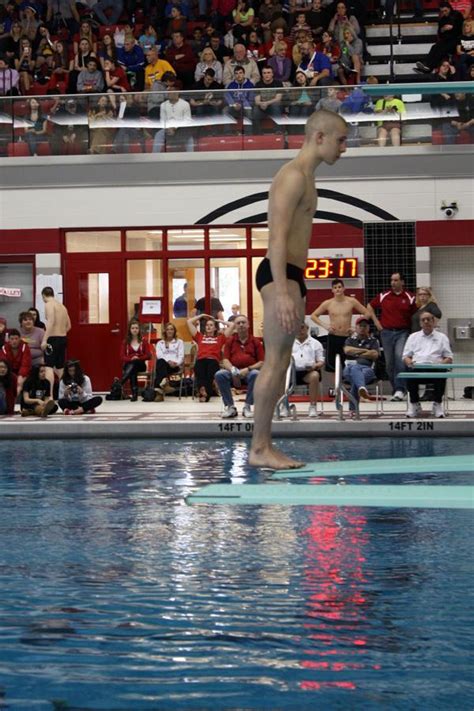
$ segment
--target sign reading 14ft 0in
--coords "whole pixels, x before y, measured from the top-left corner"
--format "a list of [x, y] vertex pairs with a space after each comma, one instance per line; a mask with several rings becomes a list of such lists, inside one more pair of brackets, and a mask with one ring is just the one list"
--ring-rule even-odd
[[358, 258], [308, 258], [304, 276], [305, 280], [333, 279], [336, 278], [356, 278], [358, 275]]

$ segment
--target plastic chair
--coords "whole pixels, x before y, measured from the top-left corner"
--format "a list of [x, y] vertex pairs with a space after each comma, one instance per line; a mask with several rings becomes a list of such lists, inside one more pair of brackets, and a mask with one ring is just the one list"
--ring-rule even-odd
[[281, 134], [268, 134], [264, 135], [243, 136], [243, 150], [281, 150], [285, 148], [284, 136]]

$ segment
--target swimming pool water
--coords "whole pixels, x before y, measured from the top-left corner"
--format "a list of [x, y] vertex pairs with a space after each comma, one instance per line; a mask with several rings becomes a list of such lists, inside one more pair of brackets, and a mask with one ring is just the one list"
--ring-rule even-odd
[[[472, 709], [474, 703], [472, 609], [472, 512], [460, 510], [415, 510], [264, 506], [247, 507], [187, 506], [183, 497], [205, 483], [264, 482], [265, 476], [246, 468], [247, 441], [60, 441], [2, 442], [0, 488], [0, 708], [38, 710], [160, 711], [164, 709], [432, 709]], [[469, 453], [473, 448], [468, 439], [382, 439], [370, 440], [284, 440], [284, 450], [304, 459], [426, 456]], [[470, 473], [383, 476], [384, 483], [472, 483]], [[374, 476], [356, 480], [375, 483]]]

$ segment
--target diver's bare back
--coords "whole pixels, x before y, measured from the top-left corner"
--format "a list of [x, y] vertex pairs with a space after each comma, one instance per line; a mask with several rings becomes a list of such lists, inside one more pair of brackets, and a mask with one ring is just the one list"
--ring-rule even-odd
[[313, 218], [317, 205], [317, 192], [313, 173], [309, 174], [305, 173], [296, 157], [280, 169], [273, 180], [269, 196], [269, 222], [270, 240], [272, 235], [273, 221], [272, 216], [275, 212], [272, 208], [274, 195], [285, 189], [285, 185], [290, 181], [297, 179], [303, 176], [305, 181], [303, 190], [299, 201], [294, 211], [288, 235], [287, 248], [287, 262], [304, 269], [306, 268], [307, 255], [311, 238]]

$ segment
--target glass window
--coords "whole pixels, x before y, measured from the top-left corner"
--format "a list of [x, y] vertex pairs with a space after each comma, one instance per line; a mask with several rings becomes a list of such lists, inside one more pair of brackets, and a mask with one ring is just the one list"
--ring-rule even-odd
[[151, 259], [127, 260], [127, 311], [129, 318], [138, 315], [138, 311], [140, 302], [140, 297], [145, 296], [163, 296], [162, 275], [162, 264], [161, 260]]
[[238, 313], [246, 315], [248, 310], [247, 297], [247, 261], [245, 257], [237, 257], [235, 258], [214, 258], [210, 260], [211, 272], [210, 270], [211, 282], [211, 287], [214, 291], [214, 297], [220, 300], [223, 307], [225, 320]]
[[161, 251], [162, 249], [163, 235], [162, 230], [135, 230], [126, 232], [126, 251]]
[[169, 297], [168, 310], [169, 316], [177, 328], [179, 337], [186, 341], [190, 341], [191, 339], [185, 320], [190, 317], [197, 299], [204, 295], [204, 259], [173, 259], [168, 261], [168, 289]]
[[119, 231], [89, 231], [85, 232], [66, 232], [66, 251], [70, 253], [75, 252], [121, 252], [121, 237]]
[[209, 230], [210, 249], [246, 249], [246, 228], [213, 228]]
[[28, 310], [34, 303], [33, 296], [33, 264], [29, 263], [2, 263], [0, 266], [0, 315], [6, 319], [8, 324], [11, 328], [18, 328], [18, 316], [20, 312]]
[[167, 231], [168, 239], [168, 250], [183, 250], [187, 251], [192, 250], [200, 250], [204, 249], [204, 229], [171, 229]]
[[79, 289], [79, 323], [83, 325], [86, 324], [100, 324], [109, 323], [109, 273], [83, 273], [79, 275], [78, 283]]
[[252, 227], [251, 230], [251, 245], [252, 249], [267, 249], [268, 245], [268, 236], [269, 232], [268, 227]]

